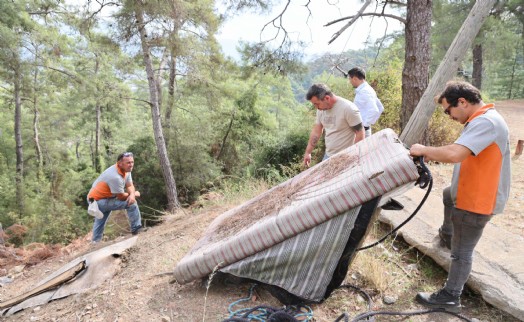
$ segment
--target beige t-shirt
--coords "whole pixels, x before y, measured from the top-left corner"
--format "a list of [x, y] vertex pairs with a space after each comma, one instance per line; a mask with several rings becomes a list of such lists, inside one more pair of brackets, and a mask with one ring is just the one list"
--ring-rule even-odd
[[337, 101], [331, 109], [327, 110], [317, 110], [316, 124], [321, 124], [323, 127], [325, 132], [326, 154], [331, 156], [344, 149], [349, 147], [354, 144], [355, 133], [352, 127], [362, 123], [360, 112], [355, 104], [348, 100], [337, 96]]

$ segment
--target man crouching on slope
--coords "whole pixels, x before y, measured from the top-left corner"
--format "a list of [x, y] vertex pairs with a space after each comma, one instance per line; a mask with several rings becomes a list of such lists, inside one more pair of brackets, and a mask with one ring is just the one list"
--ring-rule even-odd
[[139, 192], [135, 190], [131, 175], [134, 165], [134, 160], [132, 152], [126, 152], [119, 155], [117, 159], [117, 163], [105, 170], [94, 182], [88, 196], [89, 202], [97, 201], [99, 210], [103, 213], [103, 217], [94, 219], [92, 242], [97, 243], [102, 239], [105, 225], [112, 210], [127, 210], [127, 214], [131, 229], [131, 233], [135, 235], [144, 230], [141, 224], [141, 215], [135, 198], [140, 196]]

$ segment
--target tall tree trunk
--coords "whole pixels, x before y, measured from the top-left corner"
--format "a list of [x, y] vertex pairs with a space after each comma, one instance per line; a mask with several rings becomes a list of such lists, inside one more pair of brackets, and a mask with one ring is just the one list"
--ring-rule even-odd
[[[101, 105], [100, 100], [96, 97], [95, 108], [95, 118], [96, 116], [95, 125], [95, 149], [93, 158], [94, 164], [94, 168], [98, 174], [99, 173], [102, 172], [102, 161], [101, 163], [102, 155], [100, 147], [101, 145]], [[100, 63], [98, 55], [94, 55], [96, 56], [95, 61], [95, 66], [94, 75], [98, 75]], [[98, 92], [100, 92], [99, 85], [97, 81], [96, 87]]]
[[21, 82], [20, 67], [19, 65], [14, 68], [14, 91], [15, 113], [14, 121], [16, 152], [16, 173], [15, 175], [17, 206], [20, 219], [24, 213], [25, 209], [24, 186], [24, 168], [23, 143], [21, 129], [21, 110], [22, 106], [21, 101]]
[[400, 138], [408, 147], [420, 140], [435, 109], [434, 96], [440, 91], [442, 91], [445, 84], [448, 80], [452, 79], [461, 63], [468, 49], [471, 48], [473, 41], [493, 6], [497, 0], [486, 0], [482, 1], [476, 1], [473, 7], [436, 71], [410, 119], [408, 123], [402, 132]]
[[94, 159], [94, 167], [97, 173], [99, 173], [102, 171], [101, 158], [101, 153], [100, 149], [101, 141], [101, 107], [99, 103], [97, 101], [95, 108], [95, 113], [96, 117], [95, 124], [95, 147], [93, 161]]
[[226, 145], [227, 139], [232, 129], [232, 126], [235, 119], [236, 109], [233, 109], [233, 110], [228, 128], [223, 138], [222, 143], [220, 147], [220, 149], [216, 158], [216, 160], [220, 160], [221, 157]]
[[141, 43], [143, 54], [143, 58], [149, 87], [151, 112], [156, 145], [164, 180], [166, 187], [166, 191], [168, 202], [168, 210], [171, 211], [180, 206], [177, 196], [176, 184], [172, 172], [170, 163], [167, 152], [162, 129], [157, 86], [150, 55], [150, 49], [148, 44], [143, 15], [142, 2], [141, 0], [136, 0], [135, 5], [135, 11], [138, 29], [140, 34]]
[[164, 133], [166, 133], [166, 147], [169, 147], [169, 140], [171, 131], [171, 127], [172, 123], [171, 118], [172, 112], [174, 108], [175, 102], [175, 93], [176, 71], [176, 62], [175, 51], [174, 48], [171, 52], [169, 66], [169, 70], [168, 93], [168, 100], [167, 105], [165, 109], [164, 126]]
[[42, 152], [40, 144], [39, 132], [38, 128], [39, 122], [39, 115], [38, 102], [36, 96], [33, 99], [33, 140], [35, 145], [35, 149], [37, 164], [37, 180], [40, 180], [43, 172], [43, 161]]
[[[33, 96], [32, 100], [33, 110], [33, 138], [35, 150], [37, 165], [37, 178], [38, 182], [42, 177], [43, 171], [43, 161], [42, 150], [40, 145], [39, 130], [38, 131], [39, 124], [38, 91], [38, 87], [37, 83], [38, 79], [38, 69], [35, 69], [33, 76]], [[35, 66], [37, 63], [35, 60]]]
[[483, 60], [483, 48], [481, 43], [478, 43], [474, 45], [472, 53], [473, 53], [473, 63], [472, 80], [472, 84], [480, 90], [482, 86], [482, 82]]
[[510, 80], [510, 86], [509, 86], [507, 99], [512, 99], [513, 97], [512, 98], [513, 89], [515, 85], [516, 67], [518, 63], [519, 58], [518, 53], [518, 49], [516, 49], [516, 51], [514, 61], [512, 67], [511, 75]]
[[432, 8], [432, 0], [409, 0], [407, 3], [407, 12], [405, 32], [405, 61], [402, 74], [402, 102], [400, 122], [401, 130], [404, 129], [424, 92], [427, 87], [429, 80], [429, 69], [431, 49], [430, 41]]

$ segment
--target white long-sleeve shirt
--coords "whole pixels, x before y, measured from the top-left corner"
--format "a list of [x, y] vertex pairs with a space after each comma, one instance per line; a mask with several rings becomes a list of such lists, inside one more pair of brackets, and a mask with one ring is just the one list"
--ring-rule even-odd
[[377, 121], [384, 109], [384, 108], [381, 102], [378, 98], [374, 89], [365, 81], [354, 90], [356, 94], [354, 99], [354, 103], [356, 104], [360, 111], [363, 122], [363, 126], [368, 127], [372, 125]]

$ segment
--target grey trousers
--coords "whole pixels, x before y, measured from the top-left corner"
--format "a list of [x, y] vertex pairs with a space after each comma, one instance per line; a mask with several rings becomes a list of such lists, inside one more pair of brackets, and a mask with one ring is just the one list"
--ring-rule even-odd
[[450, 187], [446, 187], [443, 192], [444, 214], [444, 221], [441, 228], [444, 234], [452, 234], [451, 247], [451, 261], [447, 280], [444, 288], [450, 293], [456, 296], [460, 296], [466, 283], [472, 269], [473, 251], [481, 237], [485, 226], [491, 219], [493, 215], [483, 215], [455, 208], [451, 196]]

